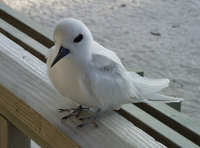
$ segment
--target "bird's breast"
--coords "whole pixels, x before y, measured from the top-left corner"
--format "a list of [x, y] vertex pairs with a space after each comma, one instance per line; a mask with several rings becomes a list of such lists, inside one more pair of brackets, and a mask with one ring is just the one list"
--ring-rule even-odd
[[92, 106], [93, 104], [97, 104], [92, 100], [94, 99], [90, 94], [84, 87], [85, 85], [82, 78], [83, 78], [84, 72], [84, 67], [76, 62], [70, 61], [69, 59], [65, 58], [62, 59], [58, 62], [51, 68], [50, 67], [50, 66], [54, 59], [56, 55], [55, 54], [51, 54], [48, 59], [47, 62], [47, 70], [50, 80], [55, 88], [59, 91], [62, 95], [67, 97], [73, 101], [79, 104], [87, 106]]

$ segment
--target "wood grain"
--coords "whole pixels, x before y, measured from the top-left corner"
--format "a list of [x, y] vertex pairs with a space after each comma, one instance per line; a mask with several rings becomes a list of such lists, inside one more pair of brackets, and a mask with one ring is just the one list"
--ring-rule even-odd
[[[0, 113], [7, 117], [8, 120], [17, 126], [20, 130], [26, 134], [31, 138], [37, 142], [40, 146], [45, 147], [78, 147], [78, 145], [56, 128], [49, 122], [43, 117], [29, 106], [23, 101], [17, 97], [3, 86], [1, 84], [0, 87]], [[53, 135], [58, 135], [54, 137]]]
[[[154, 134], [155, 139], [162, 142], [164, 144], [168, 147], [174, 147], [172, 148], [181, 147], [189, 147], [196, 148], [200, 147], [182, 135], [175, 131], [169, 127], [164, 124], [166, 123], [163, 123], [150, 115], [142, 110], [136, 106], [131, 104], [124, 104], [126, 105], [122, 105], [122, 107], [119, 112], [123, 112], [124, 117], [130, 119], [130, 121], [134, 123], [134, 124], [142, 129], [148, 133]], [[176, 128], [182, 128], [180, 127], [182, 126], [178, 127]], [[159, 104], [158, 102], [156, 105]], [[136, 113], [137, 111], [137, 115]]]
[[[80, 129], [76, 129], [77, 126], [82, 123], [75, 116], [61, 123], [61, 117], [69, 113], [59, 113], [57, 108], [69, 108], [77, 106], [76, 104], [62, 96], [50, 85], [46, 76], [45, 68], [45, 64], [11, 41], [0, 33], [0, 83], [14, 94], [15, 97], [6, 91], [7, 93], [0, 92], [6, 97], [1, 97], [1, 113], [3, 109], [7, 117], [6, 118], [14, 122], [18, 121], [20, 123], [13, 123], [21, 130], [40, 145], [44, 142], [39, 141], [45, 139], [44, 147], [48, 147], [47, 144], [59, 147], [66, 147], [70, 145], [78, 146], [68, 139], [71, 139], [79, 145], [83, 147], [136, 147], [165, 147], [154, 139], [128, 121], [124, 118], [113, 111], [110, 111], [100, 114], [100, 119], [99, 128], [97, 128], [92, 124]], [[92, 116], [94, 112], [90, 110], [82, 113], [80, 117]], [[26, 126], [22, 126], [22, 123], [26, 123]], [[52, 122], [54, 126], [49, 127]], [[12, 114], [8, 113], [12, 110]], [[63, 146], [59, 145], [60, 142]], [[62, 139], [58, 138], [62, 136]]]

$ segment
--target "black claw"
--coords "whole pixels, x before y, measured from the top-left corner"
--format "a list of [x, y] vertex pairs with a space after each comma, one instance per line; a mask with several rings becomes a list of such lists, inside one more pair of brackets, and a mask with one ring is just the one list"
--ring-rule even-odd
[[[72, 116], [74, 116], [74, 114], [77, 113], [75, 116], [78, 117], [83, 109], [88, 109], [90, 108], [82, 107], [80, 104], [78, 108], [66, 109], [58, 109], [59, 112], [66, 111], [75, 110], [69, 114], [70, 115], [64, 116], [61, 120], [63, 121]], [[98, 109], [95, 116], [83, 118], [79, 118], [79, 120], [83, 121], [87, 119], [87, 121], [82, 124], [78, 125], [77, 128], [80, 128], [92, 122], [94, 122], [97, 128], [98, 126], [98, 115], [100, 111], [100, 109]]]
[[65, 116], [60, 120], [64, 121], [73, 115], [69, 114], [68, 116]]
[[63, 121], [67, 119], [64, 117], [60, 120]]
[[59, 113], [60, 112], [64, 111], [64, 109], [58, 109]]
[[81, 109], [90, 109], [88, 107], [84, 107]]
[[80, 125], [79, 126], [78, 124], [77, 129], [82, 127], [84, 125], [82, 124]]
[[78, 105], [80, 106], [78, 108], [66, 109], [58, 109], [59, 112], [66, 111], [74, 110], [72, 111], [74, 112], [72, 112], [68, 115], [63, 117], [62, 120], [62, 121], [67, 119], [68, 118], [72, 116], [74, 116], [75, 113], [78, 112], [76, 115], [76, 117], [78, 117], [83, 109], [90, 109], [88, 108], [82, 107], [82, 105]]
[[100, 115], [98, 115], [100, 111], [100, 109], [98, 109], [95, 116], [83, 118], [80, 118], [78, 119], [82, 121], [88, 119], [87, 121], [82, 124], [76, 127], [79, 128], [80, 128], [92, 122], [95, 122], [93, 123], [97, 126], [95, 127], [98, 127], [98, 116]]

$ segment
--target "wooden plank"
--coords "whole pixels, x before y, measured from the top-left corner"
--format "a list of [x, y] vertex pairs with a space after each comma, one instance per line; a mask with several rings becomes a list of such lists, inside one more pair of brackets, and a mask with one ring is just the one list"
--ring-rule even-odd
[[26, 34], [39, 42], [48, 48], [52, 47], [54, 44], [53, 39], [53, 35], [52, 31], [50, 31], [37, 23], [34, 21], [24, 16], [15, 10], [14, 10], [0, 1], [0, 14], [1, 18], [13, 26], [17, 28]]
[[170, 103], [163, 103], [165, 104], [180, 112], [181, 112], [181, 106], [182, 102], [172, 102]]
[[[74, 141], [83, 147], [131, 147], [165, 147], [165, 146], [156, 141], [151, 137], [119, 115], [115, 111], [110, 111], [100, 114], [99, 128], [96, 128], [92, 123], [80, 129], [76, 129], [77, 126], [82, 123], [75, 117], [69, 118], [68, 120], [61, 122], [61, 117], [69, 113], [64, 113], [57, 112], [58, 108], [71, 108], [77, 106], [76, 104], [62, 96], [50, 85], [47, 79], [45, 69], [46, 69], [46, 65], [14, 43], [1, 34], [0, 35], [0, 78], [0, 82], [21, 100], [11, 104], [8, 99], [14, 98], [9, 96], [6, 100], [2, 96], [0, 100], [3, 100], [4, 104], [0, 102], [2, 104], [11, 110], [15, 116], [24, 121], [32, 123], [27, 125], [34, 127], [35, 131], [42, 135], [46, 132], [42, 130], [52, 130], [52, 128], [46, 127], [46, 124], [52, 123], [57, 128]], [[49, 137], [49, 140], [55, 142], [59, 134], [51, 133], [53, 134], [48, 133]], [[92, 116], [95, 113], [91, 110], [83, 112], [80, 117]], [[30, 106], [25, 112], [22, 107], [25, 103]], [[31, 137], [36, 143], [41, 138], [35, 139], [38, 137]], [[35, 110], [35, 113], [30, 112], [31, 108]], [[46, 118], [48, 122], [43, 123]], [[63, 141], [61, 143], [69, 143]], [[15, 125], [21, 130], [19, 126]], [[58, 147], [59, 145], [57, 141]]]
[[137, 126], [144, 130], [146, 132], [151, 135], [154, 135], [154, 138], [164, 144], [168, 147], [174, 147], [172, 148], [179, 147], [188, 147], [197, 148], [198, 146], [187, 139], [183, 136], [173, 130], [155, 118], [151, 116], [139, 108], [132, 104], [125, 104], [127, 105], [123, 105], [119, 112], [121, 114], [128, 119]]
[[0, 113], [0, 147], [3, 148], [8, 148], [8, 122], [6, 118], [4, 118]]
[[162, 122], [167, 125], [171, 128], [178, 132], [193, 142], [200, 146], [200, 125], [191, 120], [187, 117], [179, 112], [171, 108], [168, 105], [161, 103], [158, 102], [154, 104], [156, 105], [148, 105], [143, 103], [139, 103], [135, 105], [137, 106]]
[[[48, 121], [38, 113], [36, 112], [29, 106], [20, 99], [19, 99], [14, 95], [2, 86], [0, 88], [0, 113], [2, 114], [17, 127], [28, 136], [40, 145], [40, 146], [45, 147], [79, 147], [76, 143], [72, 141], [69, 137], [64, 134]], [[21, 55], [22, 53], [7, 42], [3, 42], [5, 43], [7, 47], [11, 47], [10, 49], [13, 51], [11, 55], [15, 56], [15, 53], [21, 54], [19, 55], [22, 56], [15, 59], [19, 62], [19, 58], [29, 60], [29, 59], [30, 58], [25, 55], [27, 54]], [[0, 69], [1, 73], [4, 69], [2, 67], [3, 65], [2, 58], [8, 58], [8, 55], [2, 55], [2, 52], [1, 54], [1, 64]], [[15, 84], [14, 88], [18, 87], [20, 89], [18, 85], [19, 84]], [[24, 98], [23, 92], [21, 92], [20, 90], [20, 92]], [[4, 79], [1, 75], [0, 80]], [[16, 68], [16, 72], [17, 71], [21, 69]], [[10, 52], [11, 51], [7, 50], [6, 53]], [[15, 75], [14, 71], [12, 71], [13, 75]], [[21, 76], [25, 76], [22, 72]], [[7, 67], [11, 66], [8, 63]], [[19, 45], [14, 45], [17, 46], [19, 49]], [[4, 61], [5, 63], [10, 61]], [[9, 81], [5, 82], [8, 84]], [[29, 97], [28, 94], [26, 97]], [[15, 62], [17, 61], [13, 61], [11, 62]], [[6, 69], [6, 64], [5, 67]], [[28, 79], [27, 82], [29, 81]]]
[[128, 69], [128, 71], [131, 71], [136, 73], [140, 75], [140, 76], [144, 76], [144, 72], [142, 71], [138, 68], [130, 68], [132, 69]]
[[[50, 148], [57, 147], [80, 147], [65, 135], [56, 128], [54, 126], [38, 113], [36, 112], [29, 106], [0, 84], [0, 113], [3, 115], [10, 121], [14, 124], [23, 132], [35, 141], [42, 147], [46, 147]], [[55, 136], [50, 136], [52, 135], [57, 135]]]
[[48, 48], [43, 45], [39, 43], [35, 40], [33, 39], [29, 36], [25, 34], [19, 30], [12, 26], [6, 22], [4, 20], [0, 19], [0, 32], [2, 33], [15, 42], [31, 53], [44, 62], [46, 61], [45, 57], [44, 57], [48, 51]]

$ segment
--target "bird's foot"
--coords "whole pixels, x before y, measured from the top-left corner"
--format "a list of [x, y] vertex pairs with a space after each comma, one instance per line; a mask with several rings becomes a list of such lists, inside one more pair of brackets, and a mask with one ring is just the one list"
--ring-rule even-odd
[[98, 126], [98, 118], [100, 110], [101, 109], [98, 109], [95, 116], [83, 118], [78, 119], [82, 121], [87, 120], [87, 121], [82, 124], [81, 123], [78, 127], [77, 125], [77, 128], [80, 128], [92, 122], [96, 125], [97, 128]]
[[60, 112], [65, 111], [73, 111], [68, 115], [63, 117], [62, 120], [66, 120], [68, 118], [75, 115], [73, 114], [77, 112], [76, 117], [78, 117], [79, 116], [81, 111], [84, 109], [90, 109], [86, 107], [82, 107], [82, 105], [78, 105], [80, 106], [78, 108], [66, 109], [59, 109]]

